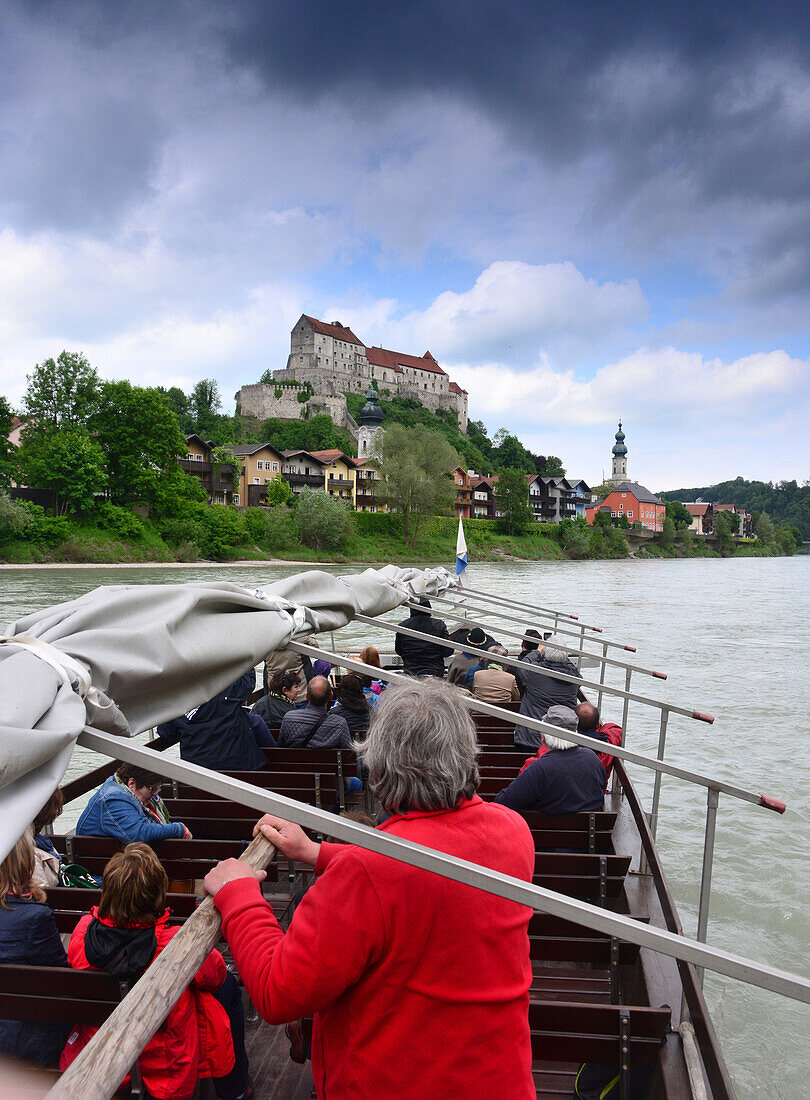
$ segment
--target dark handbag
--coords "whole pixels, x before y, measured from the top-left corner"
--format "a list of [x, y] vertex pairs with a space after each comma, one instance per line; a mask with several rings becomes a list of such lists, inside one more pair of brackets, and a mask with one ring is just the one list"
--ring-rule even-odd
[[98, 889], [99, 885], [97, 878], [81, 865], [76, 863], [61, 863], [59, 870], [59, 886], [89, 889]]

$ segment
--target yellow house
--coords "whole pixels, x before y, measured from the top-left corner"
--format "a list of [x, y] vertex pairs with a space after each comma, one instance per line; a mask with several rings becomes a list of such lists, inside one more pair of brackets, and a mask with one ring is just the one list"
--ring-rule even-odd
[[241, 507], [252, 507], [266, 503], [266, 486], [272, 479], [281, 477], [284, 458], [283, 454], [268, 444], [239, 445], [230, 448], [236, 458], [237, 464], [238, 482], [234, 492], [233, 503]]
[[379, 473], [377, 467], [371, 459], [354, 459], [355, 471], [355, 506], [357, 511], [364, 512], [387, 512], [387, 506], [384, 502], [380, 502], [375, 495], [375, 483], [379, 481]]
[[324, 465], [324, 489], [328, 494], [343, 500], [354, 509], [356, 505], [355, 498], [355, 467], [353, 459], [338, 449], [331, 449], [310, 452], [311, 456]]

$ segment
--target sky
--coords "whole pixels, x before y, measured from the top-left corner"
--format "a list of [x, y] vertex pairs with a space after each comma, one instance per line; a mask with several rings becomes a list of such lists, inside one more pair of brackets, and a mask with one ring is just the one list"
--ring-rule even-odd
[[33, 364], [64, 349], [84, 352], [103, 377], [189, 389], [200, 377], [216, 378], [229, 412], [237, 388], [286, 363], [291, 329], [302, 312], [349, 325], [363, 342], [434, 357], [470, 393], [470, 414], [493, 432], [505, 426], [536, 452], [560, 455], [569, 473], [595, 484], [608, 472], [616, 421], [624, 420], [630, 477], [657, 491], [735, 478], [810, 478], [810, 8], [802, 3], [491, 0], [406, 3], [102, 0], [0, 2], [0, 391], [18, 408]]

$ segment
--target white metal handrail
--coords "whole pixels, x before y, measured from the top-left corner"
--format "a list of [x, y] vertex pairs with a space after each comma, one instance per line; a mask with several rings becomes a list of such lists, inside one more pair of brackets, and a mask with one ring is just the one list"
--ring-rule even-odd
[[587, 903], [366, 826], [222, 774], [164, 755], [124, 739], [86, 727], [77, 741], [81, 746], [147, 768], [167, 777], [189, 783], [212, 794], [237, 801], [260, 812], [270, 812], [309, 828], [403, 862], [621, 939], [805, 1003], [810, 1003], [810, 980], [704, 944]]

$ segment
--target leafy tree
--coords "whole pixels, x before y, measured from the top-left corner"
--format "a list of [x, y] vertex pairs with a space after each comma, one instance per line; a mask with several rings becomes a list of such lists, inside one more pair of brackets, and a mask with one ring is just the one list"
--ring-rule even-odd
[[316, 450], [338, 448], [352, 456], [356, 448], [348, 432], [336, 428], [329, 414], [318, 414], [307, 420], [288, 420], [280, 418], [271, 418], [264, 421], [261, 427], [260, 441], [268, 442], [278, 450], [292, 449]]
[[596, 500], [600, 501], [604, 499], [614, 490], [615, 486], [612, 481], [605, 481], [597, 485], [591, 487], [591, 492], [596, 495]]
[[177, 417], [182, 431], [186, 434], [191, 434], [193, 430], [189, 400], [183, 390], [176, 386], [173, 386], [168, 389], [161, 387], [156, 387], [158, 392], [165, 393], [169, 401], [170, 406]]
[[28, 419], [23, 436], [47, 435], [56, 430], [86, 427], [98, 407], [100, 385], [98, 375], [83, 354], [62, 351], [56, 359], [50, 358], [36, 365], [32, 374], [27, 376], [28, 385], [23, 401]]
[[403, 514], [403, 533], [406, 544], [412, 535], [411, 546], [415, 545], [420, 522], [424, 517], [443, 512], [451, 507], [455, 496], [455, 487], [450, 472], [459, 462], [459, 456], [441, 434], [430, 431], [420, 424], [410, 430], [399, 424], [390, 424], [383, 433], [378, 462], [380, 478], [374, 489], [378, 499], [387, 501], [389, 507]]
[[153, 388], [136, 387], [127, 381], [102, 383], [99, 410], [92, 423], [98, 442], [107, 456], [110, 498], [116, 504], [145, 503], [164, 510], [175, 497], [186, 494], [186, 476], [177, 465], [177, 459], [187, 455], [185, 439], [167, 395]]
[[4, 396], [0, 396], [0, 489], [8, 489], [16, 466], [16, 447], [9, 441], [8, 437], [12, 429], [13, 417], [11, 407]]
[[496, 433], [493, 442], [492, 459], [495, 466], [498, 471], [508, 468], [517, 468], [526, 473], [536, 473], [535, 458], [512, 433], [503, 428]]
[[100, 445], [84, 429], [68, 429], [55, 432], [49, 436], [32, 440], [26, 435], [20, 448], [19, 458], [21, 474], [27, 485], [52, 490], [57, 494], [57, 512], [87, 510], [93, 505], [95, 496], [104, 492], [107, 487], [105, 454]]
[[690, 527], [693, 518], [683, 503], [677, 500], [665, 500], [667, 518], [672, 519], [675, 530], [683, 530]]
[[774, 538], [774, 525], [768, 513], [762, 512], [757, 518], [754, 527], [755, 533], [758, 540], [764, 544], [768, 544], [772, 542]]
[[213, 379], [203, 379], [196, 383], [189, 398], [189, 405], [194, 431], [205, 438], [207, 434], [214, 425], [221, 405], [221, 397], [217, 382]]
[[732, 537], [732, 526], [730, 518], [730, 513], [724, 511], [716, 513], [714, 523], [714, 534], [717, 540], [718, 548], [723, 556], [728, 556], [734, 553], [734, 547]]
[[512, 467], [501, 468], [497, 488], [497, 502], [503, 513], [501, 524], [508, 535], [519, 534], [525, 531], [532, 521], [532, 513], [528, 503], [528, 484], [523, 470]]
[[666, 549], [674, 548], [676, 528], [675, 521], [668, 513], [663, 522], [663, 528], [660, 540], [661, 546]]
[[563, 548], [570, 559], [585, 559], [591, 554], [591, 541], [586, 527], [577, 523], [573, 523], [563, 532], [562, 539]]
[[729, 522], [730, 531], [733, 536], [739, 533], [741, 521], [741, 517], [737, 512], [727, 511], [724, 513], [727, 517]]
[[560, 458], [553, 455], [547, 455], [544, 468], [540, 471], [542, 476], [560, 476], [564, 477], [566, 474], [566, 470]]
[[773, 521], [790, 524], [797, 527], [802, 533], [804, 538], [810, 538], [810, 480], [801, 485], [794, 480], [783, 480], [774, 485], [768, 482], [746, 480], [740, 477], [733, 480], [722, 482], [715, 485], [667, 491], [667, 497], [688, 501], [700, 499], [717, 502], [731, 502], [753, 514], [765, 511]]
[[273, 383], [273, 373], [271, 369], [266, 369], [259, 378], [259, 383], [268, 385]]
[[346, 505], [337, 498], [329, 496], [323, 490], [315, 491], [305, 488], [299, 496], [295, 511], [295, 519], [300, 539], [303, 544], [317, 550], [339, 550], [344, 546], [349, 534], [351, 523], [350, 515]]
[[266, 496], [266, 500], [269, 505], [281, 505], [293, 503], [295, 499], [295, 495], [290, 486], [287, 480], [279, 474], [267, 483]]

